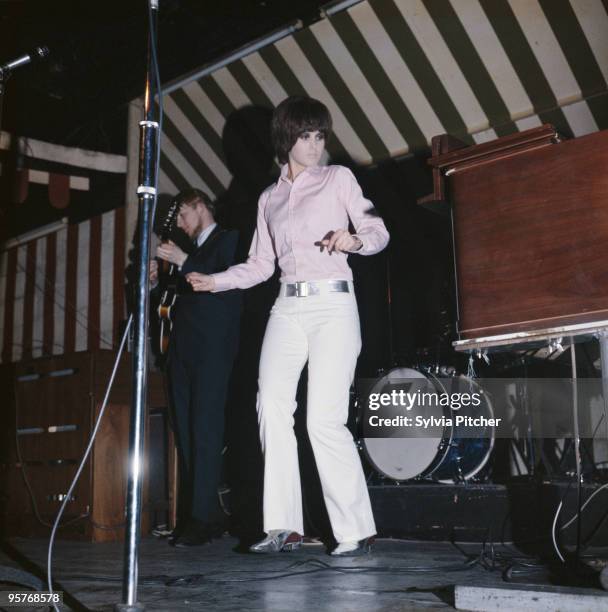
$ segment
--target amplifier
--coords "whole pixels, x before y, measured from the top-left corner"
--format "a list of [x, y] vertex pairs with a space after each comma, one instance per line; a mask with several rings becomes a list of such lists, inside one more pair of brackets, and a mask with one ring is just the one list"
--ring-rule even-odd
[[[103, 400], [114, 362], [116, 352], [99, 350], [31, 360], [4, 366], [1, 379], [7, 392], [0, 414], [0, 523], [6, 536], [40, 537], [48, 534], [86, 448]], [[57, 537], [81, 539], [98, 542], [123, 539], [124, 531], [131, 393], [131, 356], [127, 354], [122, 357], [104, 417], [91, 453], [65, 510]], [[161, 375], [153, 372], [148, 375], [148, 405], [145, 430], [149, 432], [150, 412], [166, 405]], [[152, 511], [148, 494], [148, 453], [146, 453], [142, 521], [142, 533], [148, 532]], [[146, 435], [146, 450], [150, 446]]]

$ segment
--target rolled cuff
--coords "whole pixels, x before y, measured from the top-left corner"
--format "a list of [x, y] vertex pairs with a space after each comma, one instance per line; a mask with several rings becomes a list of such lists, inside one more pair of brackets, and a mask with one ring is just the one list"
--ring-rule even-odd
[[213, 288], [212, 293], [220, 292], [230, 290], [235, 288], [234, 283], [229, 280], [229, 275], [224, 272], [209, 275], [214, 279], [215, 285], [214, 290]]
[[383, 223], [380, 227], [371, 228], [360, 231], [355, 234], [362, 241], [362, 247], [356, 251], [352, 251], [353, 254], [368, 255], [372, 255], [380, 252], [388, 245], [390, 238], [389, 234]]

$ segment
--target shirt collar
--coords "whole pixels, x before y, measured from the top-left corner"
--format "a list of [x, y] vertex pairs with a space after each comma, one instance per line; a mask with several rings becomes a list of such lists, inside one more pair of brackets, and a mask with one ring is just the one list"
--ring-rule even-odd
[[[289, 183], [293, 184], [288, 178], [289, 168], [289, 164], [285, 163], [281, 168], [280, 176], [275, 185], [273, 191], [277, 189], [283, 181]], [[322, 171], [325, 166], [317, 166], [306, 167], [301, 174], [316, 174]]]
[[215, 228], [217, 225], [217, 223], [212, 223], [199, 234], [197, 238], [197, 247], [200, 247], [206, 240]]

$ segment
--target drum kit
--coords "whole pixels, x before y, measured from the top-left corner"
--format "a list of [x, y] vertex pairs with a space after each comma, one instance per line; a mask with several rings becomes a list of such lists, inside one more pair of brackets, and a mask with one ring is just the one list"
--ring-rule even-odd
[[[366, 437], [362, 427], [363, 409], [361, 399], [356, 397], [358, 445], [368, 469], [368, 484], [372, 478], [379, 479], [381, 484], [398, 484], [404, 482], [464, 483], [481, 479], [494, 446], [495, 433], [492, 427], [480, 427], [472, 437], [470, 431], [465, 435], [462, 424], [458, 426], [454, 408], [439, 405], [425, 409], [437, 425], [430, 436], [428, 432], [416, 437]], [[411, 368], [397, 367], [382, 373], [373, 384], [370, 392], [380, 394], [387, 390], [395, 389], [403, 381], [419, 381], [439, 393], [444, 393], [455, 384], [463, 385], [472, 390], [483, 391], [475, 380], [469, 377], [458, 375], [453, 367], [436, 365]], [[480, 405], [458, 408], [458, 414], [473, 417], [483, 416], [490, 420], [494, 414], [488, 394], [482, 392]]]

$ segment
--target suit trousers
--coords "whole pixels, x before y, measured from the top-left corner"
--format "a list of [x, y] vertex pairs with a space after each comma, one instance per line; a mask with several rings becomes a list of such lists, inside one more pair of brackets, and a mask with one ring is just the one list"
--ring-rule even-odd
[[302, 499], [296, 438], [293, 428], [297, 386], [303, 366], [308, 362], [307, 427], [334, 536], [339, 543], [360, 540], [376, 533], [369, 496], [358, 452], [351, 434], [346, 425], [349, 403], [349, 394], [361, 345], [359, 318], [352, 283], [349, 292], [333, 293], [303, 297], [279, 297], [272, 308], [263, 343], [260, 362], [257, 408], [261, 442], [265, 460], [264, 475], [264, 531], [287, 529], [303, 534]]
[[172, 354], [169, 360], [170, 388], [175, 421], [177, 444], [180, 457], [180, 492], [178, 509], [181, 521], [191, 517], [203, 522], [211, 523], [224, 521], [218, 498], [218, 487], [220, 483], [224, 442], [224, 409], [234, 352], [231, 346], [218, 346], [217, 349], [185, 356]]

